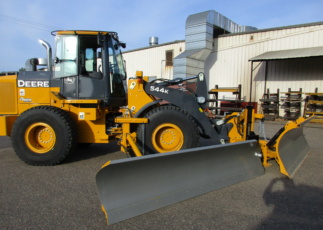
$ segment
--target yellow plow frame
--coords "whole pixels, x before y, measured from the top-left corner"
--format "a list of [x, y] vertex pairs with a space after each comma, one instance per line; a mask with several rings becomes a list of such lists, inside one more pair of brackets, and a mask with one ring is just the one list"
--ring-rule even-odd
[[272, 139], [268, 141], [266, 140], [259, 140], [259, 144], [262, 150], [263, 158], [263, 166], [266, 167], [272, 166], [268, 161], [274, 158], [278, 164], [280, 168], [280, 172], [285, 175], [291, 178], [295, 173], [302, 163], [308, 154], [310, 150], [309, 146], [307, 142], [303, 133], [303, 125], [315, 117], [312, 117], [305, 119], [302, 116], [295, 121], [291, 121], [287, 123], [284, 127], [280, 129]]
[[121, 150], [125, 152], [131, 150], [133, 154], [140, 157], [129, 158], [106, 163], [96, 175], [96, 182], [100, 200], [102, 204], [102, 209], [106, 215], [108, 224], [112, 224], [169, 205], [212, 191], [257, 177], [264, 174], [264, 167], [270, 166], [269, 160], [274, 159], [279, 165], [280, 171], [288, 177], [292, 177], [309, 152], [309, 147], [303, 133], [303, 125], [311, 119], [300, 118], [296, 121], [290, 121], [270, 140], [256, 140], [258, 136], [254, 134], [254, 121], [264, 117], [249, 110], [238, 114], [234, 114], [230, 117], [226, 117], [233, 126], [228, 136], [232, 143], [200, 147], [173, 152], [143, 156], [136, 144], [136, 133], [131, 133], [130, 124], [135, 123], [148, 123], [148, 119], [125, 117], [116, 119], [116, 122], [121, 123], [123, 127], [115, 131], [120, 139]]

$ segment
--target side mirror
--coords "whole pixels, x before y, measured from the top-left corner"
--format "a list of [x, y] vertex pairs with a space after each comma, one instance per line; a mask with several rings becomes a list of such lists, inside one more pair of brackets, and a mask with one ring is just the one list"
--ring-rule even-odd
[[54, 63], [56, 64], [60, 62], [59, 58], [57, 57], [54, 58]]
[[100, 47], [103, 47], [104, 41], [104, 36], [100, 33], [98, 33], [97, 38], [97, 42]]

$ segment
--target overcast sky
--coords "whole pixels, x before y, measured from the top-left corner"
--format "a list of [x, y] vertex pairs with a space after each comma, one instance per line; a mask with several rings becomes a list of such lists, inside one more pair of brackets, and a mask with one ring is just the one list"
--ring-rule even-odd
[[24, 66], [26, 59], [36, 57], [46, 57], [45, 49], [38, 43], [39, 38], [48, 41], [54, 49], [54, 37], [49, 33], [54, 30], [75, 30], [79, 29], [88, 30], [115, 31], [119, 33], [120, 40], [127, 43], [127, 50], [148, 46], [149, 37], [158, 36], [160, 45], [162, 43], [185, 39], [185, 22], [189, 15], [209, 10], [214, 10], [222, 14], [238, 24], [252, 26], [261, 29], [323, 21], [323, 0], [202, 0], [161, 0], [157, 1], [147, 0], [50, 0], [34, 0], [30, 1], [22, 0], [0, 0], [0, 71], [17, 71]]

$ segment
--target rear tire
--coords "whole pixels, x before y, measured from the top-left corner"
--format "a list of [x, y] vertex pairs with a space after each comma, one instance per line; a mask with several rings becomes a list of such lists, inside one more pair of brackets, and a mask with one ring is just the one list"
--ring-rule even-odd
[[193, 118], [184, 111], [174, 106], [162, 106], [154, 109], [147, 113], [145, 117], [149, 119], [149, 123], [139, 125], [137, 132], [137, 141], [141, 149], [145, 148], [144, 149], [144, 154], [163, 153], [165, 152], [176, 151], [183, 149], [193, 148], [198, 146], [199, 135], [197, 126]]
[[26, 111], [19, 116], [15, 122], [12, 131], [12, 145], [18, 157], [28, 164], [33, 165], [45, 166], [48, 165], [54, 165], [58, 164], [64, 160], [74, 148], [76, 145], [76, 134], [74, 122], [67, 112], [64, 111], [55, 107], [45, 106], [40, 106], [38, 107], [34, 107]]

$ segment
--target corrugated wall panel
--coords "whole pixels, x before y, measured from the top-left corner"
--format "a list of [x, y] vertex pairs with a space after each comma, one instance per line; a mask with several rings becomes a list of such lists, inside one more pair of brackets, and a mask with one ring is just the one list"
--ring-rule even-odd
[[[225, 36], [215, 39], [216, 46], [207, 61], [206, 66], [206, 72], [209, 73], [209, 85], [212, 89], [216, 83], [220, 87], [234, 87], [242, 83], [242, 96], [249, 101], [251, 66], [251, 62], [247, 61], [251, 58], [268, 51], [282, 50], [323, 46], [323, 25], [314, 25], [302, 27], [268, 31], [238, 35]], [[272, 92], [276, 92], [278, 87], [283, 91], [292, 88], [298, 89], [303, 87], [303, 92], [314, 92], [315, 86], [318, 87], [320, 92], [323, 92], [323, 69], [317, 66], [322, 66], [323, 59], [319, 57], [319, 60], [314, 61], [301, 59], [298, 63], [290, 64], [286, 62], [274, 65], [268, 65], [268, 79], [272, 79], [266, 82], [266, 86]], [[265, 63], [261, 63], [256, 69], [257, 64], [255, 61], [253, 76], [253, 91], [252, 100], [258, 102], [263, 95], [265, 84], [264, 80], [265, 72]], [[297, 65], [296, 69], [294, 65]]]
[[[315, 58], [297, 59], [293, 60], [273, 61], [269, 62], [269, 68], [268, 79], [266, 83], [266, 88], [270, 88], [271, 92], [275, 92], [278, 88], [282, 92], [288, 92], [289, 87], [293, 91], [297, 91], [301, 88], [303, 92], [315, 92], [316, 87], [321, 92], [323, 92], [323, 86], [322, 82], [323, 78], [323, 57], [317, 57]], [[283, 109], [280, 110], [280, 115], [283, 115], [284, 113]], [[285, 94], [281, 93], [281, 97]], [[303, 94], [303, 99], [305, 96]]]
[[[205, 66], [205, 72], [208, 78], [209, 88], [213, 88], [216, 84], [220, 87], [236, 87], [242, 83], [242, 96], [245, 100], [249, 101], [251, 66], [249, 59], [266, 52], [271, 51], [323, 46], [323, 25], [309, 25], [301, 27], [285, 28], [276, 30], [260, 31], [252, 33], [224, 36], [214, 39], [214, 49], [206, 61]], [[322, 58], [316, 61], [306, 60], [302, 60], [295, 64], [290, 64], [289, 62], [268, 64], [268, 80], [265, 86], [275, 93], [278, 87], [281, 91], [285, 91], [289, 88], [295, 89], [302, 88], [304, 92], [313, 92], [317, 86], [320, 92], [323, 92], [323, 70], [317, 66], [323, 62]], [[165, 52], [173, 49], [175, 57], [185, 50], [185, 41], [148, 48], [135, 51], [125, 52], [124, 57], [126, 61], [128, 76], [130, 77], [135, 75], [135, 71], [140, 70], [144, 71], [145, 75], [158, 77], [171, 78], [172, 72], [172, 67], [165, 67]], [[256, 63], [255, 61], [253, 75], [253, 90], [252, 101], [258, 102], [264, 93], [265, 83], [265, 63]], [[293, 65], [297, 65], [296, 69]]]
[[169, 79], [172, 78], [173, 68], [172, 66], [166, 66], [166, 51], [173, 50], [173, 57], [175, 57], [185, 50], [185, 42], [179, 42], [175, 43], [153, 47], [148, 48], [134, 51], [126, 52], [123, 55], [126, 62], [126, 65], [128, 77], [132, 77], [135, 76], [135, 72], [139, 70], [144, 72], [144, 76], [149, 76], [161, 78], [165, 78]]

